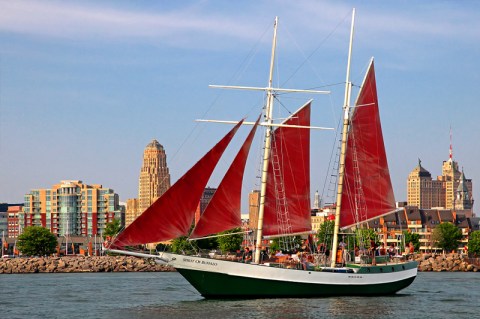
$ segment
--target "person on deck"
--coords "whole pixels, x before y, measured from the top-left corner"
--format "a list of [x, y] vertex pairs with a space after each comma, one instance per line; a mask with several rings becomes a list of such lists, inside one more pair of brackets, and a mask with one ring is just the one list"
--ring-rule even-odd
[[375, 257], [376, 251], [377, 246], [375, 240], [372, 239], [370, 243], [370, 253], [372, 261], [372, 265], [376, 265], [376, 261]]
[[244, 262], [247, 263], [251, 263], [252, 261], [252, 253], [249, 248], [250, 247], [246, 247], [245, 249], [244, 256]]
[[244, 252], [239, 249], [237, 249], [236, 252], [235, 257], [236, 261], [240, 262], [242, 261]]
[[387, 254], [384, 244], [382, 243], [379, 248], [379, 255], [382, 256], [383, 256]]

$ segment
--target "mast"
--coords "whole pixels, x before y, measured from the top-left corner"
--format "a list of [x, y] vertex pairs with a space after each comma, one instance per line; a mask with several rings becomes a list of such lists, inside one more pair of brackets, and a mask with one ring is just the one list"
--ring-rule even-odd
[[272, 124], [273, 106], [273, 100], [274, 96], [272, 88], [275, 56], [277, 37], [278, 17], [276, 17], [274, 23], [274, 31], [271, 56], [269, 78], [267, 91], [267, 100], [265, 114], [265, 122], [267, 123], [267, 127], [265, 131], [265, 140], [263, 162], [262, 169], [260, 198], [258, 218], [257, 231], [255, 255], [254, 262], [256, 263], [260, 263], [260, 256], [262, 244], [263, 227], [263, 223], [265, 203], [267, 183], [267, 175], [271, 150], [271, 136], [273, 128], [271, 125]]
[[340, 225], [340, 216], [342, 200], [343, 184], [344, 180], [345, 164], [347, 137], [349, 123], [350, 103], [350, 99], [352, 84], [350, 81], [350, 70], [353, 39], [354, 30], [355, 10], [353, 8], [352, 17], [350, 39], [347, 65], [343, 113], [344, 113], [343, 120], [341, 147], [339, 166], [339, 172], [336, 205], [334, 231], [331, 258], [331, 267], [335, 267], [336, 261], [336, 254], [338, 247], [338, 236]]

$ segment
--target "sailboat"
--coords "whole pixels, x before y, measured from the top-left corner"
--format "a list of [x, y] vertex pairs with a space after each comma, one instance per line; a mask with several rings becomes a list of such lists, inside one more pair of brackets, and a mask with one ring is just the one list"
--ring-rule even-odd
[[[254, 123], [243, 120], [236, 122], [223, 121], [234, 124], [233, 128], [186, 173], [142, 214], [112, 240], [107, 249], [111, 252], [155, 259], [156, 262], [171, 265], [205, 298], [258, 298], [357, 295], [367, 296], [392, 294], [410, 285], [417, 276], [417, 262], [408, 260], [371, 263], [367, 261], [338, 264], [336, 258], [332, 257], [330, 265], [322, 267], [291, 268], [283, 267], [279, 264], [262, 262], [260, 254], [265, 237], [304, 234], [312, 231], [310, 201], [310, 111], [312, 101], [308, 101], [297, 111], [281, 123], [275, 123], [273, 117], [274, 95], [280, 92], [306, 92], [302, 90], [273, 88], [272, 81], [278, 20], [275, 19], [268, 88], [226, 87], [236, 89], [261, 89], [266, 91], [266, 103], [263, 123], [260, 116]], [[379, 114], [373, 58], [371, 61], [354, 106], [350, 107], [349, 103], [352, 85], [350, 81], [350, 59], [352, 48], [355, 12], [353, 10], [347, 71], [341, 149], [339, 163], [337, 198], [335, 208], [335, 222], [332, 251], [336, 252], [341, 246], [338, 240], [340, 231], [396, 210], [383, 140]], [[263, 162], [254, 258], [252, 263], [239, 262], [194, 255], [185, 255], [168, 252], [149, 254], [127, 250], [125, 247], [170, 240], [182, 236], [199, 238], [241, 226], [240, 211], [242, 182], [247, 158], [254, 135], [259, 126], [265, 127]], [[206, 209], [194, 229], [190, 231], [198, 203], [213, 171], [223, 153], [240, 127], [248, 125], [252, 127]]]

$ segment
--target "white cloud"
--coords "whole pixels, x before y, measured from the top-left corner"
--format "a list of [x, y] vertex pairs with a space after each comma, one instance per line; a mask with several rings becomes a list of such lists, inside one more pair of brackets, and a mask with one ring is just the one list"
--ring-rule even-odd
[[[122, 7], [114, 2], [84, 2], [38, 1], [0, 1], [0, 31], [27, 35], [82, 40], [113, 41], [120, 40], [162, 42], [174, 45], [200, 45], [213, 37], [223, 36], [238, 39], [256, 39], [276, 14], [280, 15], [281, 21], [294, 28], [294, 32], [310, 38], [320, 31], [327, 32], [344, 19], [348, 25], [351, 7], [348, 2], [338, 3], [319, 1], [305, 1], [295, 2], [282, 0], [278, 1], [229, 3], [220, 5], [214, 1], [182, 2], [174, 8], [165, 9], [157, 7], [154, 10]], [[480, 34], [480, 27], [475, 10], [457, 8], [446, 4], [423, 3], [412, 9], [385, 6], [377, 7], [368, 3], [358, 5], [357, 19], [363, 30], [385, 42], [393, 42], [392, 35], [404, 38], [428, 37], [449, 38], [477, 38]]]

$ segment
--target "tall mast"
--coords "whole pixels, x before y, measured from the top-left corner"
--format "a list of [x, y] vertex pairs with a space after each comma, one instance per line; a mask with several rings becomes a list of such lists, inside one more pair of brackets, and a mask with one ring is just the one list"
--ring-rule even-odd
[[350, 39], [347, 65], [343, 113], [343, 124], [342, 133], [341, 148], [339, 164], [337, 197], [336, 202], [335, 219], [333, 241], [331, 257], [331, 267], [335, 267], [336, 261], [336, 254], [338, 247], [338, 236], [340, 225], [340, 214], [341, 210], [343, 186], [345, 169], [346, 146], [349, 122], [350, 104], [350, 100], [352, 84], [350, 80], [350, 70], [353, 39], [354, 30], [355, 10], [353, 8], [352, 17]]
[[270, 64], [270, 68], [267, 92], [267, 99], [265, 113], [265, 121], [267, 125], [265, 132], [265, 141], [263, 161], [262, 169], [261, 182], [260, 198], [258, 218], [257, 231], [255, 255], [254, 263], [260, 263], [260, 255], [262, 246], [263, 224], [265, 203], [267, 183], [267, 175], [271, 150], [271, 136], [273, 128], [272, 126], [273, 104], [274, 92], [272, 88], [275, 56], [277, 37], [278, 17], [276, 17], [274, 23], [274, 30]]

